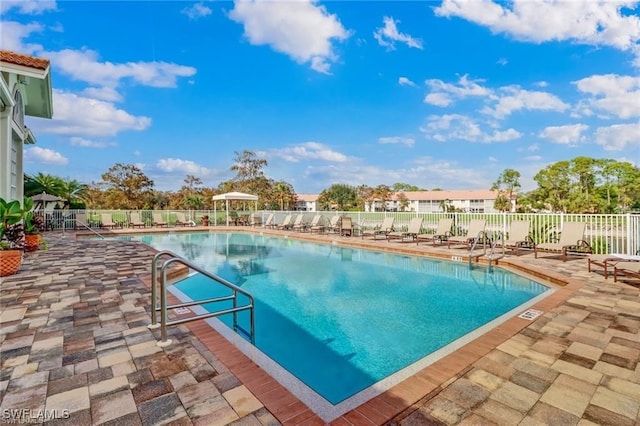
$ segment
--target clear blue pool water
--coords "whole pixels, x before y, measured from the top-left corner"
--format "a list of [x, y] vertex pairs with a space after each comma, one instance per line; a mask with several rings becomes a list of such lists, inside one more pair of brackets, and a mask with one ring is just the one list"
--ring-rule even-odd
[[[469, 268], [468, 263], [443, 261], [249, 234], [195, 233], [142, 236], [141, 240], [155, 248], [170, 250], [242, 287], [255, 296], [256, 347], [331, 403], [336, 404], [420, 359], [546, 291], [548, 287], [496, 267], [490, 272], [484, 267]], [[195, 275], [176, 284], [176, 288], [193, 299], [203, 299], [229, 293], [200, 275]], [[243, 313], [239, 315], [241, 325], [248, 330], [248, 316]], [[221, 319], [229, 325], [231, 318]], [[226, 306], [217, 303], [216, 310]]]

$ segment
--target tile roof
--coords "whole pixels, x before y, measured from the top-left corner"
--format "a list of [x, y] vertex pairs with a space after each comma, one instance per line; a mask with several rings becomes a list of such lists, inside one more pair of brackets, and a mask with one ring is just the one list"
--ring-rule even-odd
[[298, 201], [313, 202], [317, 201], [319, 195], [317, 194], [297, 194], [297, 199]]
[[[405, 191], [404, 194], [409, 201], [428, 200], [438, 201], [447, 200], [453, 201], [456, 200], [492, 200], [497, 198], [498, 192], [490, 190], [444, 190], [442, 191]], [[401, 193], [395, 193], [392, 197], [392, 199], [397, 199], [397, 196]]]
[[28, 67], [36, 69], [44, 70], [48, 68], [50, 63], [48, 59], [39, 58], [27, 55], [21, 54], [11, 51], [4, 50], [0, 50], [0, 61]]

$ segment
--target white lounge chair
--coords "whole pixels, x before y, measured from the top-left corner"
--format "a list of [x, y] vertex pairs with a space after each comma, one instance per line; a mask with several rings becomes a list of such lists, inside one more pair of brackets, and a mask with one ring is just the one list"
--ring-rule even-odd
[[418, 245], [421, 239], [426, 242], [431, 241], [435, 247], [436, 242], [441, 243], [446, 240], [452, 235], [451, 228], [453, 224], [453, 218], [441, 218], [438, 222], [437, 228], [433, 234], [418, 234], [416, 238], [416, 244]]
[[486, 220], [482, 219], [472, 219], [469, 224], [467, 232], [464, 236], [452, 236], [447, 239], [447, 247], [449, 248], [453, 245], [459, 245], [463, 244], [468, 246], [474, 242], [480, 235], [484, 233], [486, 224]]
[[145, 222], [141, 220], [140, 215], [138, 212], [131, 212], [129, 215], [129, 226], [132, 227], [146, 227], [146, 223]]
[[516, 255], [519, 255], [519, 248], [534, 248], [535, 244], [533, 240], [530, 236], [530, 221], [526, 220], [520, 220], [511, 222], [507, 237], [504, 241], [500, 240], [496, 240], [496, 245], [501, 246], [505, 248], [514, 249]]
[[152, 225], [155, 226], [161, 227], [163, 226], [168, 227], [168, 223], [162, 218], [162, 214], [160, 213], [154, 213], [152, 214], [153, 220]]
[[291, 225], [292, 216], [293, 215], [289, 214], [287, 215], [286, 215], [282, 223], [278, 225], [275, 225], [276, 228], [281, 230], [288, 229]]
[[117, 224], [113, 221], [112, 216], [110, 213], [102, 213], [101, 216], [101, 227], [104, 228], [114, 228], [118, 227], [118, 224]]
[[402, 242], [415, 241], [418, 234], [420, 234], [421, 228], [422, 228], [423, 218], [419, 217], [415, 217], [410, 220], [407, 231], [394, 231], [387, 233], [386, 237], [388, 241], [394, 239], [398, 239]]
[[640, 280], [640, 262], [632, 261], [622, 261], [614, 264], [614, 281], [617, 282], [619, 277], [631, 277], [636, 278]]
[[564, 222], [560, 235], [560, 238], [558, 242], [550, 242], [537, 244], [534, 250], [534, 257], [537, 258], [539, 251], [561, 253], [562, 260], [566, 262], [567, 254], [568, 253], [592, 254], [592, 250], [590, 245], [584, 238], [586, 223], [580, 222]]
[[609, 272], [609, 268], [616, 266], [620, 262], [640, 262], [640, 255], [630, 255], [619, 253], [612, 253], [608, 254], [590, 254], [587, 260], [588, 272], [593, 272], [593, 266], [597, 266], [601, 267], [604, 271], [604, 276], [607, 280]]
[[383, 220], [381, 225], [372, 229], [362, 229], [361, 233], [361, 237], [363, 240], [365, 236], [369, 236], [375, 239], [386, 239], [388, 234], [393, 231], [394, 217], [385, 217]]

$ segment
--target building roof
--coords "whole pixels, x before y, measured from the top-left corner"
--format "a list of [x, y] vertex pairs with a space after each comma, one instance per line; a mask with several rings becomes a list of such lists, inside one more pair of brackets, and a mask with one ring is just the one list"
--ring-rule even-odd
[[27, 55], [17, 53], [12, 51], [0, 50], [0, 61], [28, 67], [42, 70], [46, 70], [49, 66], [50, 62], [48, 59], [40, 58], [35, 57]]
[[[448, 200], [452, 201], [459, 200], [492, 200], [498, 198], [498, 191], [486, 190], [445, 190], [441, 191], [408, 191], [402, 192], [409, 201], [439, 201]], [[400, 192], [392, 195], [392, 200], [396, 200]]]
[[312, 202], [318, 201], [317, 200], [319, 195], [317, 194], [297, 194], [297, 201]]

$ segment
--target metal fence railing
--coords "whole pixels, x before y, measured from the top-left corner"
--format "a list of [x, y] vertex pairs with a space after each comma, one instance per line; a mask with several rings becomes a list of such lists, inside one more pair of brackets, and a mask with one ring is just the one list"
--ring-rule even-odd
[[[366, 229], [380, 225], [385, 217], [394, 217], [394, 229], [399, 230], [406, 229], [411, 218], [418, 216], [423, 218], [422, 232], [432, 232], [436, 229], [439, 219], [445, 217], [453, 218], [453, 232], [458, 235], [465, 233], [471, 219], [486, 219], [486, 229], [488, 233], [499, 231], [506, 234], [513, 220], [529, 220], [531, 236], [536, 243], [550, 242], [556, 240], [565, 222], [582, 222], [586, 224], [585, 239], [593, 248], [595, 253], [619, 253], [634, 254], [640, 251], [640, 214], [574, 214], [552, 213], [427, 213], [405, 212], [338, 212], [334, 211], [316, 212], [262, 211], [234, 211], [234, 217], [250, 215], [250, 222], [264, 223], [269, 214], [274, 213], [273, 223], [281, 223], [287, 214], [305, 214], [304, 222], [310, 222], [313, 216], [321, 213], [326, 224], [333, 215], [350, 216], [354, 223], [361, 225]], [[47, 229], [76, 229], [76, 213], [85, 213], [90, 226], [100, 228], [103, 213], [110, 214], [115, 223], [126, 226], [131, 212], [139, 213], [141, 220], [149, 226], [154, 222], [153, 213], [160, 214], [170, 227], [178, 223], [178, 212], [182, 213], [186, 218], [201, 226], [207, 218], [209, 225], [226, 225], [227, 216], [225, 211], [197, 210], [88, 210], [59, 210], [43, 213]]]

